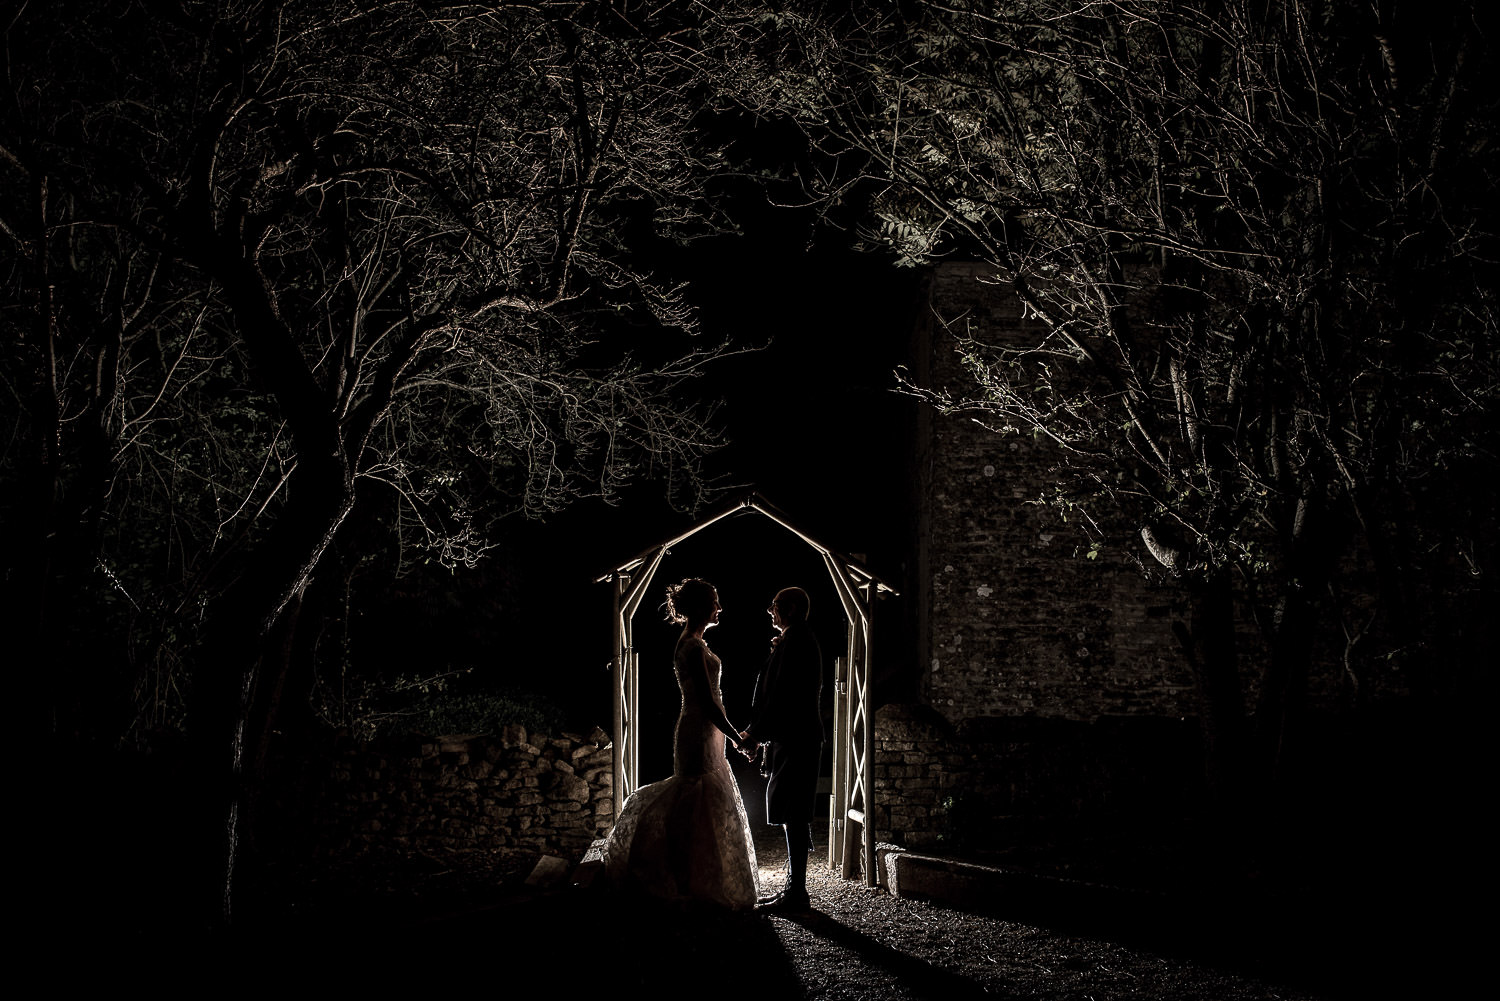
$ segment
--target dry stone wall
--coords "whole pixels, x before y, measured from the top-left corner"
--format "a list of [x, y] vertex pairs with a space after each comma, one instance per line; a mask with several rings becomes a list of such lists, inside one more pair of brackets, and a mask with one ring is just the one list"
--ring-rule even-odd
[[497, 736], [472, 735], [395, 739], [367, 743], [344, 739], [334, 749], [314, 809], [313, 825], [316, 839], [326, 853], [358, 852], [375, 846], [450, 850], [513, 847], [569, 852], [584, 850], [613, 826], [612, 743], [599, 727], [587, 736], [530, 734], [521, 725], [510, 725]]

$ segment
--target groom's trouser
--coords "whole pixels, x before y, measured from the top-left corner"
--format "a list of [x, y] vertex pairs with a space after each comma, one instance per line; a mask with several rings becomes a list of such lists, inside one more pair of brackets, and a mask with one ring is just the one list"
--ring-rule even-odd
[[772, 742], [769, 748], [768, 761], [770, 776], [767, 787], [767, 823], [784, 826], [788, 849], [789, 871], [789, 888], [805, 890], [808, 856], [812, 843], [810, 826], [821, 755], [821, 741], [802, 743]]
[[809, 854], [812, 847], [812, 839], [810, 823], [786, 823], [784, 828], [788, 851], [789, 867], [789, 887], [805, 891]]

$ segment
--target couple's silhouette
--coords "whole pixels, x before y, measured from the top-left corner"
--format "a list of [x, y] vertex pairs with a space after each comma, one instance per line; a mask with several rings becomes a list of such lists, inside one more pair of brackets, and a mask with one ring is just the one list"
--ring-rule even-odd
[[[720, 607], [716, 589], [706, 581], [693, 577], [667, 589], [668, 620], [684, 626], [674, 654], [674, 668], [683, 700], [674, 738], [674, 775], [641, 788], [628, 798], [604, 846], [605, 868], [614, 884], [677, 902], [706, 902], [734, 909], [804, 910], [809, 904], [805, 878], [811, 842], [810, 825], [823, 733], [820, 708], [821, 652], [807, 621], [809, 598], [801, 588], [784, 588], [767, 608], [778, 633], [771, 653], [756, 682], [749, 723], [739, 731], [729, 722], [720, 693], [721, 662], [704, 641], [704, 632], [717, 623]], [[781, 893], [763, 899], [759, 894], [755, 853], [743, 802], [725, 754], [726, 743], [750, 758], [761, 752], [767, 774], [767, 822], [785, 828], [789, 857], [789, 877]]]

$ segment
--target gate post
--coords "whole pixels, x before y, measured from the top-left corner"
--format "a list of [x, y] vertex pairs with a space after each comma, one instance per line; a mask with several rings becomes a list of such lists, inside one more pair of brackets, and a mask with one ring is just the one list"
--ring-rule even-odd
[[846, 768], [848, 753], [847, 714], [848, 685], [847, 658], [836, 657], [834, 663], [833, 695], [833, 734], [831, 790], [828, 813], [828, 867], [836, 872], [842, 868], [843, 854], [843, 837], [848, 801]]

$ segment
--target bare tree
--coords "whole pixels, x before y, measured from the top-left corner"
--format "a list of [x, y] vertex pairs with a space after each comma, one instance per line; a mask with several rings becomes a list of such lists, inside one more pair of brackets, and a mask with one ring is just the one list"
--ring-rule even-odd
[[[1042, 335], [988, 344], [957, 330], [971, 385], [908, 387], [943, 410], [971, 414], [1000, 433], [1030, 433], [1054, 442], [1075, 469], [1059, 497], [1094, 511], [1100, 525], [1133, 524], [1140, 546], [1191, 595], [1193, 611], [1178, 633], [1201, 682], [1205, 719], [1221, 779], [1234, 786], [1247, 754], [1234, 595], [1246, 593], [1267, 647], [1254, 714], [1272, 770], [1291, 738], [1310, 657], [1322, 645], [1342, 650], [1351, 698], [1379, 679], [1447, 691], [1483, 644], [1480, 577], [1494, 571], [1494, 531], [1474, 492], [1495, 459], [1497, 344], [1493, 131], [1496, 105], [1483, 81], [1494, 62], [1477, 4], [1443, 4], [1418, 10], [1387, 3], [1233, 2], [929, 2], [868, 7], [858, 18], [801, 20], [799, 58], [778, 68], [785, 102], [839, 166], [830, 194], [875, 186], [873, 238], [913, 264], [957, 253], [986, 261], [998, 294], [1015, 296]], [[1379, 570], [1378, 606], [1352, 569], [1364, 560]]]
[[[246, 764], [283, 677], [298, 603], [334, 538], [359, 509], [390, 511], [405, 539], [448, 563], [472, 563], [485, 551], [488, 521], [507, 511], [544, 515], [586, 495], [612, 498], [637, 477], [664, 479], [685, 507], [697, 503], [699, 458], [717, 435], [684, 388], [721, 349], [696, 345], [694, 316], [677, 288], [660, 286], [641, 264], [630, 234], [688, 240], [720, 225], [703, 191], [719, 156], [693, 128], [706, 84], [692, 57], [709, 50], [712, 26], [687, 5], [640, 11], [629, 3], [435, 5], [324, 0], [228, 4], [183, 0], [164, 9], [115, 4], [19, 5], [6, 25], [0, 224], [7, 261], [6, 447], [7, 523], [35, 530], [6, 560], [8, 589], [35, 650], [57, 642], [77, 609], [118, 618], [137, 661], [60, 664], [49, 699], [58, 728], [121, 734], [147, 714], [184, 719], [198, 742], [231, 866], [219, 889], [227, 910], [245, 801]], [[78, 694], [106, 681], [117, 699]], [[81, 717], [110, 701], [109, 720]]]

